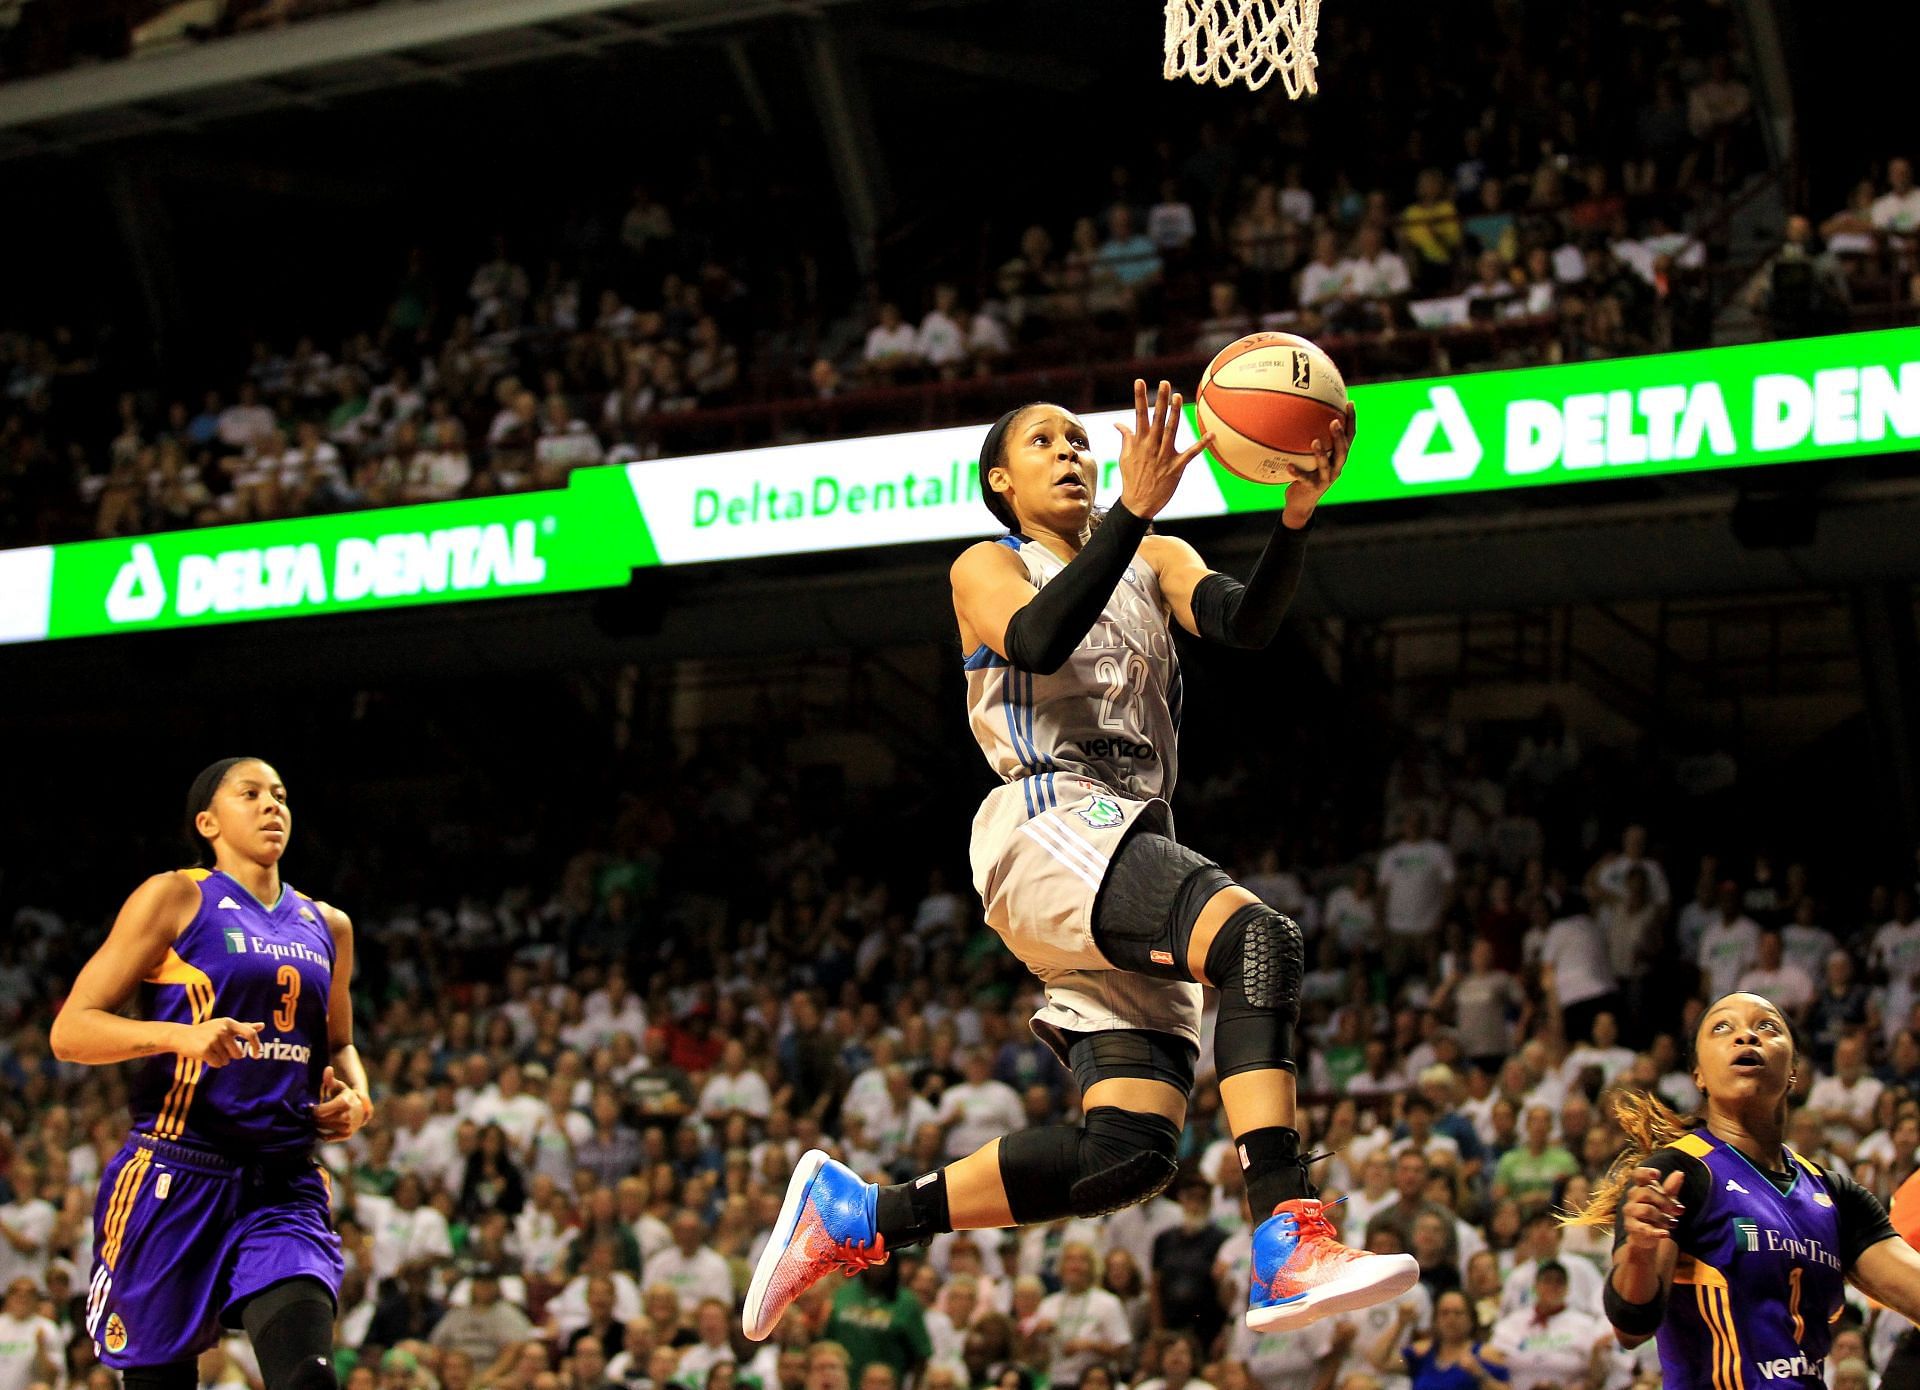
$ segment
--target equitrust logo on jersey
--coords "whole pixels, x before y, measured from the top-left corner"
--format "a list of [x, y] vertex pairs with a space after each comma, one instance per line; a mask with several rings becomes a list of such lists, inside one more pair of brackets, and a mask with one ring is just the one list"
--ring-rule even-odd
[[1817, 1263], [1837, 1271], [1843, 1268], [1840, 1258], [1820, 1240], [1792, 1235], [1761, 1225], [1753, 1219], [1741, 1218], [1731, 1222], [1737, 1237], [1736, 1252], [1785, 1254], [1802, 1263]]

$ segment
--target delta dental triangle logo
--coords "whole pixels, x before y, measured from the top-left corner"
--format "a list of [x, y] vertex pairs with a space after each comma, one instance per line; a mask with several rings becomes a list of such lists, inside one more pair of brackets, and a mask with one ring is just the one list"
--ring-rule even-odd
[[[1446, 385], [1428, 389], [1429, 405], [1417, 411], [1395, 447], [1391, 462], [1397, 477], [1406, 485], [1464, 481], [1474, 475], [1485, 452], [1456, 390]], [[1443, 435], [1444, 447], [1433, 448], [1436, 434]]]
[[119, 569], [106, 600], [107, 617], [116, 625], [149, 622], [159, 617], [165, 609], [168, 593], [150, 544], [137, 542], [133, 545], [130, 559]]

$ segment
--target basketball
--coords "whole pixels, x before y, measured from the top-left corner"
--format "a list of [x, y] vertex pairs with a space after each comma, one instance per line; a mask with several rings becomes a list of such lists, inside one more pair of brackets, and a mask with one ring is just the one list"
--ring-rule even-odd
[[1330, 423], [1344, 417], [1348, 398], [1343, 376], [1325, 352], [1306, 338], [1281, 332], [1260, 332], [1241, 338], [1220, 351], [1205, 368], [1196, 397], [1200, 431], [1213, 434], [1212, 454], [1226, 469], [1252, 482], [1283, 485], [1291, 481], [1288, 466], [1311, 474], [1319, 465], [1312, 448], [1315, 440], [1330, 440]]

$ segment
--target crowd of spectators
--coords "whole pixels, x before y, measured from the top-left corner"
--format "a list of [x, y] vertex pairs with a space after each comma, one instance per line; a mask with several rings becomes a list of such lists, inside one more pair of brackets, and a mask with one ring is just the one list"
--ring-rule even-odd
[[[679, 191], [639, 189], [618, 219], [616, 254], [580, 263], [498, 237], [473, 267], [448, 279], [457, 251], [414, 252], [382, 310], [334, 345], [293, 334], [173, 387], [95, 361], [83, 334], [0, 331], [0, 534], [18, 540], [132, 532], [555, 485], [575, 466], [806, 435], [819, 426], [733, 407], [890, 396], [883, 388], [974, 379], [1068, 362], [1189, 354], [1196, 361], [1259, 326], [1302, 331], [1331, 343], [1353, 379], [1470, 365], [1604, 356], [1708, 341], [1711, 317], [1704, 274], [1713, 209], [1761, 164], [1753, 99], [1723, 32], [1587, 15], [1604, 32], [1556, 58], [1506, 10], [1512, 29], [1470, 35], [1438, 27], [1432, 65], [1388, 73], [1364, 32], [1331, 38], [1322, 125], [1356, 130], [1352, 152], [1337, 163], [1311, 142], [1301, 108], [1274, 100], [1198, 126], [1114, 165], [1104, 187], [1058, 221], [962, 226], [943, 255], [915, 256], [916, 270], [881, 273], [886, 293], [771, 332], [748, 267], [708, 236], [691, 236]], [[898, 407], [923, 424], [928, 406]]]
[[[356, 873], [357, 1028], [381, 1115], [354, 1143], [324, 1148], [348, 1270], [338, 1312], [339, 1367], [350, 1390], [1410, 1390], [1455, 1384], [1474, 1347], [1500, 1347], [1518, 1388], [1657, 1385], [1653, 1352], [1616, 1353], [1598, 1306], [1609, 1233], [1560, 1227], [1621, 1150], [1610, 1095], [1632, 1086], [1684, 1110], [1697, 1101], [1684, 1054], [1704, 999], [1736, 986], [1765, 993], [1790, 1015], [1801, 1053], [1790, 1142], [1885, 1198], [1920, 1164], [1920, 856], [1868, 882], [1753, 849], [1695, 857], [1666, 852], [1696, 805], [1675, 795], [1669, 823], [1601, 822], [1603, 763], [1551, 713], [1524, 729], [1405, 739], [1380, 782], [1347, 786], [1309, 829], [1288, 835], [1244, 765], [1201, 777], [1186, 797], [1198, 843], [1227, 855], [1247, 886], [1300, 921], [1310, 944], [1299, 1066], [1321, 1189], [1347, 1241], [1417, 1256], [1422, 1281], [1401, 1300], [1286, 1336], [1254, 1337], [1241, 1326], [1251, 1224], [1205, 1051], [1173, 1189], [1123, 1214], [1014, 1231], [955, 1234], [807, 1294], [765, 1346], [739, 1339], [739, 1301], [797, 1155], [817, 1144], [879, 1179], [906, 1180], [1010, 1128], [1074, 1119], [1075, 1084], [1026, 1027], [1037, 986], [982, 924], [971, 890], [942, 876], [951, 845], [866, 862], [859, 833], [817, 812], [781, 760], [734, 753], [673, 770], [605, 810], [606, 832], [545, 882], [450, 896], [389, 894], [377, 874]], [[81, 1329], [96, 1178], [124, 1135], [124, 1077], [51, 1060], [46, 1029], [64, 985], [100, 932], [50, 900], [18, 909], [0, 943], [0, 1390], [113, 1390]], [[1851, 1296], [1827, 1367], [1835, 1390], [1875, 1386], [1898, 1354], [1905, 1324]], [[201, 1360], [202, 1385], [261, 1390], [245, 1341], [233, 1338]], [[1394, 826], [1384, 844], [1345, 828]]]

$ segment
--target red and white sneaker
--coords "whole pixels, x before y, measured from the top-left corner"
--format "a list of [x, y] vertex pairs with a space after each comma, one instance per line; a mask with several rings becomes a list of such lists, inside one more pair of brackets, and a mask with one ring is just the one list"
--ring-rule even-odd
[[787, 1308], [822, 1276], [835, 1268], [851, 1275], [889, 1258], [875, 1221], [877, 1188], [817, 1148], [803, 1154], [793, 1174], [776, 1224], [756, 1267], [742, 1310], [742, 1329], [748, 1340], [762, 1341], [772, 1334]]
[[1357, 1250], [1341, 1243], [1319, 1200], [1310, 1198], [1284, 1202], [1254, 1231], [1252, 1251], [1253, 1267], [1246, 1324], [1255, 1333], [1293, 1330], [1331, 1315], [1353, 1311], [1387, 1301], [1406, 1293], [1419, 1280], [1419, 1266], [1411, 1254], [1383, 1255]]

